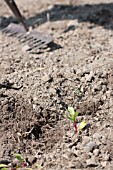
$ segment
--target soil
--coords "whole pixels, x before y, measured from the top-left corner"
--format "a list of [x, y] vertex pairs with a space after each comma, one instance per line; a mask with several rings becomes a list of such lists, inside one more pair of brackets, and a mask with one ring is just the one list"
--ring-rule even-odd
[[[113, 0], [79, 0], [59, 0], [55, 1], [51, 0], [27, 0], [27, 2], [22, 0], [17, 0], [18, 5], [25, 17], [28, 24], [34, 26], [36, 30], [40, 31], [46, 34], [51, 34], [54, 38], [54, 43], [50, 46], [40, 50], [36, 53], [30, 53], [24, 50], [25, 44], [21, 44], [16, 37], [9, 37], [0, 31], [0, 118], [0, 162], [10, 162], [12, 153], [20, 153], [32, 164], [35, 162], [42, 165], [44, 170], [54, 169], [58, 170], [87, 169], [85, 170], [100, 169], [112, 170], [113, 164]], [[85, 119], [87, 123], [85, 129], [76, 134], [74, 130], [73, 125], [65, 116], [68, 112], [68, 106], [73, 106], [75, 110], [79, 112], [77, 123]], [[11, 12], [6, 5], [4, 1], [0, 1], [0, 30], [12, 22], [19, 23], [13, 16]]]

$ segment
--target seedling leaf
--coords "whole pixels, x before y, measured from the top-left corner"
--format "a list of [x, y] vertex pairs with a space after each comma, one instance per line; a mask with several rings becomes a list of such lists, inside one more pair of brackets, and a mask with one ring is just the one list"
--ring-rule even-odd
[[5, 167], [0, 170], [9, 170]]
[[68, 112], [69, 110], [70, 115], [67, 115], [67, 118], [71, 120], [73, 123], [75, 121], [77, 116], [78, 116], [78, 112], [75, 112], [73, 107], [68, 107]]
[[72, 122], [73, 120], [73, 118], [72, 117], [67, 115], [67, 118], [71, 120]]
[[69, 111], [71, 115], [74, 115], [75, 112], [73, 107], [68, 107], [68, 111]]
[[8, 166], [5, 164], [0, 164], [0, 168], [3, 168]]
[[24, 159], [22, 155], [20, 154], [14, 154], [14, 157], [18, 159], [19, 161], [23, 161]]
[[87, 125], [86, 120], [84, 120], [80, 123], [79, 128], [80, 130], [84, 129], [86, 125]]

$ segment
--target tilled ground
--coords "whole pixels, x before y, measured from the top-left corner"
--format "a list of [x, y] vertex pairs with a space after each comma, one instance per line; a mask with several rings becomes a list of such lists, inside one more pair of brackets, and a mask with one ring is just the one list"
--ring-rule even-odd
[[[61, 1], [55, 2], [48, 0], [39, 1], [37, 0], [33, 1], [29, 0], [27, 4], [21, 0], [16, 1], [25, 15], [29, 24], [35, 24], [36, 29], [45, 33], [53, 34], [55, 44], [47, 48], [40, 51], [36, 54], [32, 54], [25, 52], [24, 45], [19, 43], [16, 38], [8, 37], [0, 32], [0, 92], [0, 161], [5, 160], [10, 160], [12, 153], [21, 153], [32, 163], [36, 157], [36, 162], [42, 165], [44, 170], [54, 169], [58, 170], [85, 169], [101, 169], [112, 170], [113, 164], [113, 29], [113, 1], [108, 0], [100, 1], [95, 1], [95, 5], [91, 0], [88, 2], [87, 0], [81, 1]], [[87, 123], [87, 127], [77, 135], [74, 131], [73, 126], [66, 117], [68, 106], [73, 106], [79, 112], [78, 123], [85, 119]], [[4, 2], [0, 2], [0, 28], [5, 27], [8, 23], [16, 21], [6, 6]], [[50, 21], [47, 21], [47, 13], [50, 17]]]

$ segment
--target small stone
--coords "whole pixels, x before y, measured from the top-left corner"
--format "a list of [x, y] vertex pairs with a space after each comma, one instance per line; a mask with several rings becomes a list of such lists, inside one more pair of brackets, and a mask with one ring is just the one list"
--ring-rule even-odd
[[102, 95], [101, 100], [105, 101], [107, 98], [107, 96], [106, 95]]
[[87, 166], [96, 165], [97, 165], [95, 158], [95, 156], [92, 156], [91, 158], [86, 161], [87, 165]]
[[110, 155], [108, 154], [104, 154], [102, 155], [103, 159], [103, 160], [108, 161], [109, 161], [110, 157]]
[[107, 72], [105, 71], [104, 70], [101, 76], [103, 78], [107, 78]]
[[106, 94], [109, 98], [111, 96], [112, 90], [108, 90], [107, 92], [106, 90]]
[[98, 140], [98, 139], [102, 138], [102, 135], [98, 133], [94, 133], [93, 136], [93, 138]]
[[106, 92], [107, 91], [107, 87], [108, 86], [104, 85], [102, 87], [102, 92]]
[[91, 138], [87, 136], [84, 136], [83, 139], [82, 145], [85, 146], [89, 141], [90, 143]]
[[93, 149], [94, 148], [97, 146], [95, 142], [94, 141], [90, 141], [90, 142], [86, 144], [84, 148], [85, 152], [91, 152]]
[[76, 73], [77, 75], [82, 73], [81, 69], [77, 69]]
[[80, 156], [82, 154], [81, 150], [76, 149], [74, 145], [72, 148], [72, 152], [77, 156]]
[[102, 161], [101, 164], [103, 167], [106, 167], [107, 163], [107, 161]]
[[37, 105], [35, 104], [33, 104], [33, 109], [36, 110], [37, 110]]
[[80, 90], [80, 91], [84, 93], [86, 90], [84, 86], [82, 86]]
[[38, 101], [38, 97], [36, 96], [34, 96], [33, 99], [34, 102], [37, 102]]
[[[85, 81], [85, 77], [81, 77], [80, 80], [80, 81], [84, 83]], [[82, 91], [81, 90], [81, 92], [82, 92]]]
[[87, 82], [91, 82], [93, 79], [93, 75], [91, 74], [86, 74], [85, 77]]
[[95, 156], [98, 156], [99, 154], [99, 149], [95, 149], [93, 152]]
[[105, 109], [109, 109], [109, 103], [105, 103], [104, 105]]
[[95, 84], [93, 87], [93, 92], [97, 91], [101, 91], [102, 89], [102, 85], [100, 84]]

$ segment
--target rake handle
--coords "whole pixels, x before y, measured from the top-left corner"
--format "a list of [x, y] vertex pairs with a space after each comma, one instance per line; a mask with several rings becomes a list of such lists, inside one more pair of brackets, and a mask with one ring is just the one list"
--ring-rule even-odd
[[16, 17], [22, 24], [25, 30], [28, 31], [29, 31], [27, 26], [24, 21], [22, 16], [14, 0], [5, 0], [5, 1], [13, 13]]

